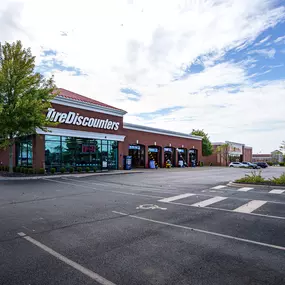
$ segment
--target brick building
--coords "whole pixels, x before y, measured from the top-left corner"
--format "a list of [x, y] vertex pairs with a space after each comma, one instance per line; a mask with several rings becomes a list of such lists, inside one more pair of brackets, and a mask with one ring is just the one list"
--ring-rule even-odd
[[[216, 142], [212, 143], [213, 147], [213, 154], [209, 156], [201, 158], [203, 163], [206, 165], [210, 165], [211, 164], [215, 166], [226, 166], [231, 162], [239, 162], [246, 161], [251, 162], [252, 160], [252, 148], [243, 144], [227, 141], [225, 142]], [[225, 148], [223, 152], [217, 152], [217, 148], [228, 143], [228, 147], [226, 150]]]
[[[195, 163], [201, 160], [202, 148], [202, 138], [197, 136], [160, 129], [125, 123], [124, 119], [125, 111], [64, 89], [59, 89], [59, 94], [52, 102], [52, 107], [46, 112], [46, 120], [57, 123], [57, 125], [48, 128], [48, 131], [37, 130], [37, 134], [19, 139], [14, 149], [14, 166], [19, 166], [48, 169], [53, 168], [59, 169], [63, 167], [95, 167], [99, 169], [123, 169], [124, 157], [128, 155], [132, 156], [133, 167], [143, 167], [148, 168], [152, 159], [161, 167], [165, 167], [166, 161], [171, 161], [173, 166]], [[7, 150], [0, 150], [0, 160], [4, 165], [8, 165], [9, 157]]]

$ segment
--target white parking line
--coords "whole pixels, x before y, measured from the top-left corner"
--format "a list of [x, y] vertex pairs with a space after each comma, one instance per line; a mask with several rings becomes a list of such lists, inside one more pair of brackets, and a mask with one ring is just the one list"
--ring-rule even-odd
[[216, 190], [225, 188], [228, 186], [223, 185], [219, 185], [211, 188], [212, 189], [216, 189]]
[[[240, 214], [245, 214], [253, 216], [261, 217], [263, 218], [276, 219], [285, 220], [285, 217], [261, 214], [257, 213], [242, 213]], [[220, 208], [213, 207], [209, 206], [211, 207], [200, 207], [199, 209], [207, 211], [212, 210], [217, 211], [221, 211], [231, 213], [237, 213], [232, 210]], [[176, 202], [170, 202], [169, 204], [177, 205], [187, 207], [193, 207], [193, 206], [188, 204]], [[267, 202], [266, 200], [265, 202]], [[197, 208], [196, 206], [195, 208]]]
[[233, 211], [243, 213], [250, 213], [259, 208], [263, 205], [267, 203], [267, 201], [255, 200], [253, 200], [249, 202], [233, 210]]
[[192, 196], [196, 195], [195, 194], [187, 193], [179, 195], [178, 195], [166, 198], [159, 200], [159, 202], [170, 202], [185, 198]]
[[192, 232], [195, 231], [197, 232], [220, 237], [229, 239], [243, 242], [262, 246], [276, 249], [280, 250], [285, 251], [285, 247], [280, 246], [276, 245], [259, 242], [228, 235], [218, 233], [199, 229], [189, 227], [170, 223], [160, 221], [146, 218], [138, 216], [132, 215], [128, 215], [130, 214], [115, 211], [111, 211], [114, 213], [118, 215], [125, 216], [150, 222], [164, 225], [172, 227], [184, 229], [189, 230]]
[[249, 191], [255, 188], [247, 187], [242, 187], [244, 188], [240, 188], [236, 191], [245, 192]]
[[285, 192], [285, 190], [275, 189], [272, 190], [268, 193], [275, 194], [281, 194]]
[[97, 282], [102, 285], [114, 285], [116, 284], [108, 280], [96, 273], [84, 267], [77, 263], [58, 253], [52, 249], [46, 246], [38, 241], [34, 239], [22, 232], [21, 231], [18, 235], [45, 251], [59, 260], [79, 271]]
[[198, 207], [205, 207], [218, 202], [221, 201], [222, 201], [228, 198], [229, 197], [221, 197], [217, 196], [212, 198], [196, 203], [191, 205], [191, 206]]

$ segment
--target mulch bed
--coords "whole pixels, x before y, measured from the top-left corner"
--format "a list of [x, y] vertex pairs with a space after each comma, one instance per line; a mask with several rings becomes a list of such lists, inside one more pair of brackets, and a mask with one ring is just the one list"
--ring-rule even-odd
[[0, 174], [0, 178], [1, 176], [4, 177], [27, 177], [40, 176], [44, 176], [47, 174], [33, 174], [17, 173], [10, 173], [5, 171], [1, 171]]
[[243, 182], [236, 182], [236, 181], [233, 183], [240, 184], [245, 184], [254, 185], [269, 186], [284, 186], [285, 188], [285, 184], [278, 184], [270, 182], [259, 183]]

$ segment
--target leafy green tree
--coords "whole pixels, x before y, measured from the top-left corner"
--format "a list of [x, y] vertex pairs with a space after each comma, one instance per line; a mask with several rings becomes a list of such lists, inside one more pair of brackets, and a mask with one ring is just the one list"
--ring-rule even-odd
[[220, 161], [224, 160], [226, 163], [227, 166], [229, 162], [229, 151], [230, 147], [229, 143], [225, 143], [225, 144], [218, 146], [217, 147], [215, 150], [216, 153], [220, 155]]
[[54, 97], [56, 87], [53, 78], [46, 79], [41, 75], [34, 71], [35, 67], [35, 58], [32, 54], [30, 48], [24, 49], [20, 40], [15, 43], [6, 43], [2, 46], [2, 50], [0, 56], [0, 127], [1, 147], [9, 147], [9, 171], [13, 172], [13, 147], [17, 139], [24, 136], [31, 135], [36, 133], [36, 128], [46, 130], [47, 124], [51, 124], [45, 120], [45, 111], [51, 106], [50, 102]]
[[193, 129], [192, 134], [192, 135], [201, 136], [202, 138], [202, 155], [204, 156], [208, 156], [212, 154], [213, 152], [213, 148], [208, 134], [203, 131], [205, 130], [197, 130]]

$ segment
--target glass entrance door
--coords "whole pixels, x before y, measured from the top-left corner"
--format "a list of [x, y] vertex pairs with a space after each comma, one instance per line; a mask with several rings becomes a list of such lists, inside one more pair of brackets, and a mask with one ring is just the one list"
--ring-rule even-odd
[[189, 152], [189, 166], [192, 166], [193, 164], [197, 165], [198, 161], [197, 162], [198, 156], [198, 151], [195, 149], [190, 149]]
[[132, 156], [132, 167], [135, 168], [145, 167], [145, 146], [143, 145], [129, 145], [129, 156]]
[[170, 162], [172, 167], [176, 166], [175, 165], [175, 149], [171, 147], [165, 147], [164, 150], [164, 166], [169, 162]]

